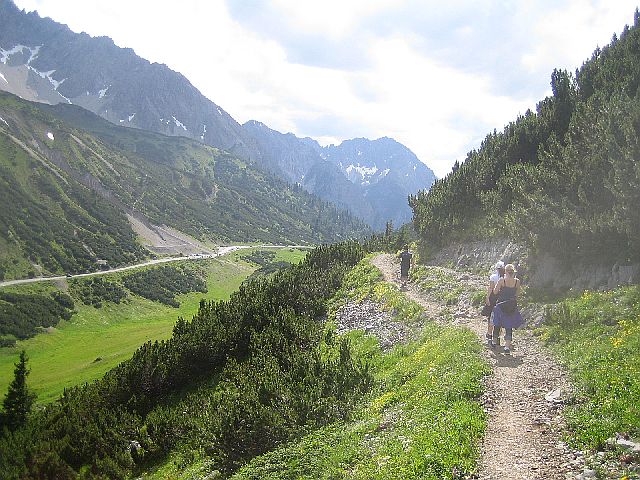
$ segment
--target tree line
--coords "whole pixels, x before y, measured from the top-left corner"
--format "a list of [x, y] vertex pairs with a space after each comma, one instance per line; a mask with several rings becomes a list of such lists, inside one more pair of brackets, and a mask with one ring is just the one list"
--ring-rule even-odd
[[37, 333], [39, 329], [57, 325], [61, 319], [69, 320], [74, 312], [74, 301], [68, 294], [56, 291], [50, 295], [32, 294], [25, 294], [0, 291], [0, 347], [13, 346], [17, 339], [24, 339], [29, 338]]
[[572, 74], [565, 70], [554, 70], [551, 77], [552, 95], [538, 103], [535, 112], [530, 110], [506, 126], [502, 132], [493, 132], [445, 177], [436, 181], [429, 191], [423, 191], [409, 198], [415, 227], [421, 238], [432, 247], [487, 236], [505, 237], [525, 243], [535, 250], [548, 252], [567, 262], [630, 262], [640, 260], [640, 214], [636, 206], [640, 204], [640, 90], [640, 15], [636, 9], [634, 25], [625, 27], [619, 38], [615, 34], [609, 46], [596, 49], [590, 59]]

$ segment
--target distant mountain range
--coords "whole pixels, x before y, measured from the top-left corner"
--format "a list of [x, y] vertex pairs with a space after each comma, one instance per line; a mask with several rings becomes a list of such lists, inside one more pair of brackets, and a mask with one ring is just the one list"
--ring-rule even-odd
[[300, 184], [306, 190], [349, 210], [353, 214], [363, 219], [375, 229], [381, 230], [389, 220], [398, 226], [411, 220], [411, 212], [407, 200], [408, 194], [429, 187], [435, 179], [433, 172], [416, 157], [408, 148], [392, 139], [384, 137], [374, 141], [363, 138], [348, 140], [337, 146], [333, 145], [322, 147], [312, 138], [299, 138], [292, 134], [282, 134], [257, 121], [249, 121], [242, 126], [255, 139], [261, 152], [261, 161], [264, 166], [288, 181]]
[[19, 10], [11, 0], [0, 0], [0, 90], [6, 90], [28, 100], [51, 104], [66, 103], [77, 105], [93, 112], [116, 125], [138, 128], [167, 135], [188, 137], [253, 162], [316, 195], [350, 211], [376, 229], [381, 229], [389, 219], [397, 226], [412, 219], [407, 200], [408, 195], [429, 188], [435, 179], [434, 173], [403, 145], [389, 138], [348, 140], [337, 146], [322, 147], [311, 138], [300, 139], [291, 134], [283, 135], [254, 120], [242, 126], [220, 107], [205, 97], [182, 75], [161, 64], [151, 63], [139, 57], [130, 49], [117, 47], [110, 38], [73, 33], [68, 27], [37, 15]]

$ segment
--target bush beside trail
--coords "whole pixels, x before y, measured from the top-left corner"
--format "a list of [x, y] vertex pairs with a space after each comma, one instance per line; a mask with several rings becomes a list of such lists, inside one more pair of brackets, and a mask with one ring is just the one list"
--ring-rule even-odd
[[342, 287], [331, 302], [331, 318], [344, 304], [355, 305], [363, 301], [364, 308], [373, 301], [407, 327], [422, 327], [422, 333], [418, 340], [398, 345], [385, 353], [375, 335], [358, 329], [346, 334], [358, 358], [367, 360], [374, 378], [373, 388], [350, 418], [332, 423], [284, 446], [256, 458], [232, 476], [233, 480], [296, 478], [410, 479], [429, 478], [463, 478], [476, 470], [478, 445], [486, 425], [486, 418], [479, 400], [482, 389], [482, 379], [489, 369], [479, 354], [481, 347], [473, 333], [460, 329], [440, 326], [425, 317], [424, 309], [406, 297], [396, 286], [383, 281], [380, 272], [365, 259], [349, 272]]

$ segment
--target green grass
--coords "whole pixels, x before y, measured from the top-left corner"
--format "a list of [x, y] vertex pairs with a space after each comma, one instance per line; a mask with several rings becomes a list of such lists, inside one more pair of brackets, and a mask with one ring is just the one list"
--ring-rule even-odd
[[276, 253], [275, 257], [273, 258], [273, 262], [284, 261], [293, 264], [298, 264], [303, 260], [309, 251], [309, 249], [287, 248], [267, 248], [257, 245], [254, 247], [248, 248], [235, 251], [226, 256], [236, 262], [246, 262], [244, 258], [246, 256], [253, 252], [264, 250], [268, 251], [272, 251]]
[[276, 255], [274, 258], [274, 262], [278, 262], [280, 261], [287, 262], [293, 264], [297, 264], [301, 262], [306, 256], [309, 250], [304, 248], [304, 250], [292, 248], [282, 248], [276, 250]]
[[567, 299], [547, 311], [546, 326], [537, 331], [542, 340], [558, 354], [568, 368], [577, 392], [575, 402], [565, 412], [572, 435], [572, 439], [578, 446], [599, 449], [605, 446], [606, 439], [618, 433], [627, 433], [636, 439], [640, 438], [640, 349], [640, 287], [633, 286], [602, 293], [586, 292], [579, 297]]
[[[173, 326], [179, 316], [189, 319], [196, 313], [201, 299], [226, 299], [254, 269], [243, 262], [223, 257], [219, 259], [197, 261], [197, 265], [204, 267], [207, 273], [208, 294], [192, 293], [177, 297], [181, 304], [179, 308], [168, 307], [130, 294], [125, 302], [118, 305], [107, 303], [100, 309], [84, 305], [76, 299], [77, 312], [69, 322], [62, 322], [50, 333], [44, 333], [30, 339], [18, 342], [16, 347], [0, 349], [0, 395], [4, 395], [13, 376], [13, 365], [17, 360], [19, 351], [23, 349], [27, 351], [31, 373], [28, 378], [28, 384], [38, 395], [38, 404], [47, 403], [57, 398], [65, 388], [97, 379], [110, 369], [130, 357], [135, 350], [146, 341], [165, 339], [171, 335]], [[45, 283], [12, 287], [16, 292], [26, 288], [30, 291], [48, 292], [57, 287]], [[116, 279], [121, 273], [107, 276]]]
[[461, 294], [465, 291], [466, 287], [460, 283], [454, 275], [435, 267], [421, 265], [413, 268], [410, 274], [411, 279], [420, 286], [420, 289], [427, 293], [435, 299], [448, 305], [454, 304], [458, 302]]
[[[356, 331], [348, 334], [358, 357], [369, 362], [375, 374], [376, 384], [374, 393], [365, 398], [353, 418], [310, 433], [299, 440], [255, 459], [236, 473], [233, 479], [370, 479], [457, 478], [475, 470], [479, 443], [485, 428], [485, 415], [477, 399], [481, 391], [481, 379], [490, 369], [479, 355], [481, 347], [473, 334], [466, 330], [442, 327], [430, 322], [425, 327], [421, 340], [395, 348], [389, 353], [382, 353], [375, 338]], [[383, 303], [385, 307], [396, 314], [396, 319], [412, 323], [421, 321], [422, 309], [407, 298], [393, 285], [383, 282], [379, 271], [364, 260], [348, 275], [343, 287], [331, 304], [332, 313], [347, 300], [357, 301], [367, 297]]]

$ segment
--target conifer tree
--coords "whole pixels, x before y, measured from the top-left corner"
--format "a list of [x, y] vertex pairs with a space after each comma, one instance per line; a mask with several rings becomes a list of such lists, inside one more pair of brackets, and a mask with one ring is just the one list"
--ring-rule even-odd
[[20, 354], [19, 361], [15, 364], [14, 379], [9, 386], [8, 391], [3, 402], [4, 411], [3, 418], [3, 424], [7, 426], [12, 431], [25, 424], [28, 415], [37, 396], [28, 389], [26, 382], [27, 377], [30, 371], [27, 367], [28, 357], [23, 349]]

